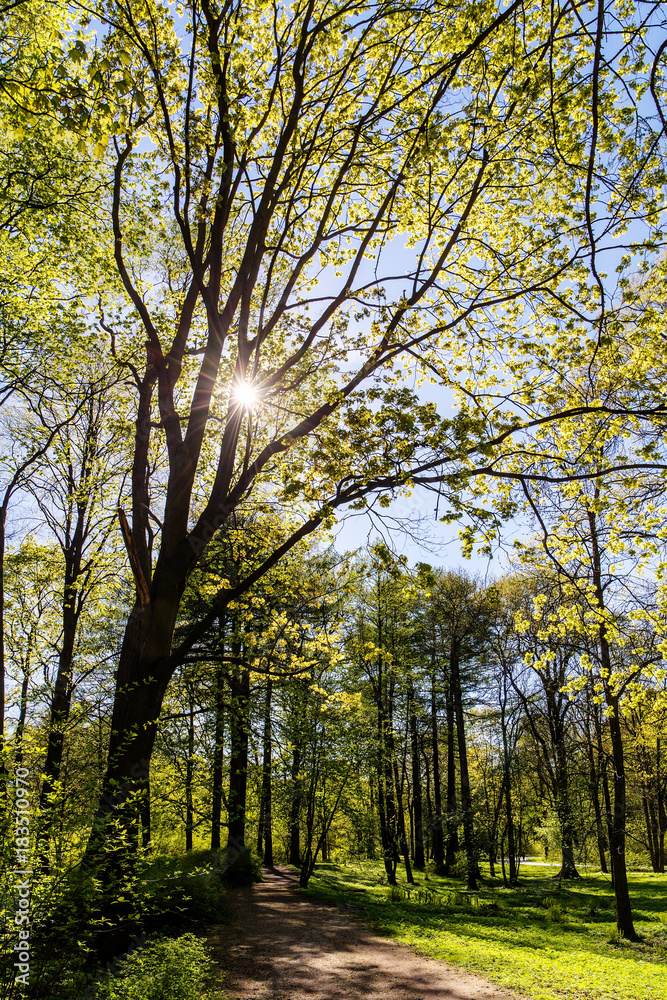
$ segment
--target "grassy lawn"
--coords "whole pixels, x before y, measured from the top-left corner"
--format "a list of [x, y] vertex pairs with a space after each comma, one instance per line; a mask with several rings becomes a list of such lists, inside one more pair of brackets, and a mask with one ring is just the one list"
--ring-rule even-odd
[[409, 892], [403, 880], [395, 890], [381, 883], [383, 871], [377, 862], [347, 865], [319, 864], [307, 891], [311, 895], [342, 904], [381, 932], [412, 946], [419, 952], [483, 974], [500, 986], [542, 1000], [667, 1000], [667, 875], [637, 873], [629, 875], [636, 927], [643, 940], [635, 944], [616, 938], [613, 898], [608, 877], [588, 869], [580, 881], [559, 886], [553, 879], [554, 867], [522, 867], [519, 888], [505, 889], [499, 879], [483, 878], [479, 892], [465, 893], [460, 881], [417, 874], [418, 885]]

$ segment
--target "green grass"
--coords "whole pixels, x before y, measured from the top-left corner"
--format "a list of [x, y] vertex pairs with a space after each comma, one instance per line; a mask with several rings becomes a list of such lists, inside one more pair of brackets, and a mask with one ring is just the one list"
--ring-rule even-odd
[[382, 882], [383, 871], [379, 864], [367, 863], [358, 865], [318, 865], [307, 893], [342, 905], [371, 924], [376, 930], [411, 946], [419, 952], [481, 974], [506, 989], [529, 995], [534, 1000], [667, 1000], [667, 876], [645, 873], [629, 875], [636, 929], [642, 940], [636, 944], [616, 939], [614, 904], [608, 876], [588, 871], [583, 879], [557, 887], [552, 868], [526, 867], [521, 870], [519, 888], [505, 889], [500, 881], [484, 878], [477, 893], [467, 893], [459, 880], [417, 875], [418, 885], [410, 891], [403, 881], [395, 891]]

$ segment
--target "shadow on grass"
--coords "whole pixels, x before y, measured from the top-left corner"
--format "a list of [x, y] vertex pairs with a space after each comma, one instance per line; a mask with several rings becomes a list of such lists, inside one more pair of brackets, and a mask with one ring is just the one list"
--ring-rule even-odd
[[[342, 866], [329, 863], [318, 867], [308, 893], [338, 904], [342, 909], [369, 922], [378, 931], [407, 942], [429, 954], [490, 974], [498, 971], [498, 982], [528, 991], [540, 984], [540, 996], [666, 998], [667, 990], [657, 992], [653, 981], [664, 975], [667, 952], [667, 923], [660, 920], [667, 906], [667, 876], [633, 872], [629, 878], [637, 927], [642, 939], [637, 944], [621, 941], [616, 933], [614, 899], [609, 876], [588, 871], [580, 880], [559, 884], [553, 877], [553, 869], [534, 867], [522, 870], [518, 887], [508, 888], [499, 879], [482, 878], [478, 892], [467, 892], [458, 880], [419, 873], [414, 888], [401, 883], [396, 889], [385, 885], [380, 865], [370, 863]], [[605, 971], [616, 986], [594, 985]], [[582, 991], [567, 982], [586, 984]]]

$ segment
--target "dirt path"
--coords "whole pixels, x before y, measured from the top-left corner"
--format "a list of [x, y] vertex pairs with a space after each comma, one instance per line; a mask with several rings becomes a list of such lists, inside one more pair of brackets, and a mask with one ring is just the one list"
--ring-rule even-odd
[[230, 923], [213, 928], [210, 938], [216, 958], [227, 974], [222, 994], [230, 1000], [511, 1000], [510, 996], [484, 980], [461, 972], [442, 962], [418, 956], [407, 947], [372, 933], [363, 923], [341, 912], [338, 908], [297, 896], [292, 890], [297, 878], [289, 869], [278, 867], [264, 873], [264, 883], [230, 892], [228, 898], [232, 911]]

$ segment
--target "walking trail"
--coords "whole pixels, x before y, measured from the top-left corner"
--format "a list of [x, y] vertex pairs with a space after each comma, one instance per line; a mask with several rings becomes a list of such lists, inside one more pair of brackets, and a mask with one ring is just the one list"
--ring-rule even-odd
[[265, 882], [229, 892], [230, 921], [212, 929], [209, 939], [216, 959], [226, 974], [222, 992], [226, 1000], [513, 1000], [512, 996], [480, 978], [460, 971], [443, 962], [418, 956], [407, 947], [376, 935], [361, 922], [341, 912], [338, 908], [297, 895], [293, 890], [298, 878], [287, 867], [279, 867], [264, 871]]

